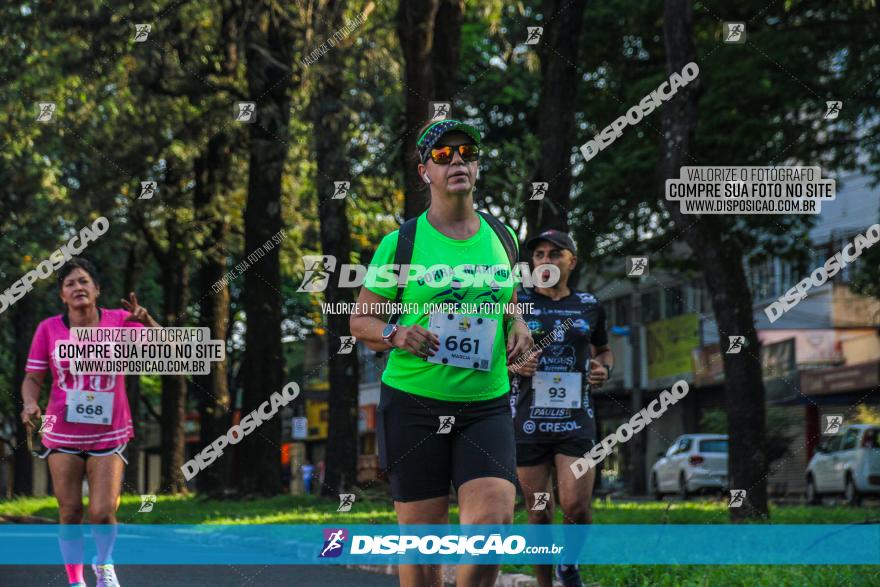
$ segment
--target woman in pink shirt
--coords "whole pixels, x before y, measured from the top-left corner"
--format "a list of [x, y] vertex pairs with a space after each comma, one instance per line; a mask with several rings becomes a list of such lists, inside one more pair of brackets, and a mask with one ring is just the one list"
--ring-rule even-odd
[[[23, 410], [21, 416], [27, 427], [33, 427], [43, 414], [38, 403], [41, 388], [47, 372], [51, 370], [52, 384], [42, 429], [42, 442], [45, 448], [40, 457], [47, 458], [62, 525], [80, 525], [83, 520], [82, 484], [85, 477], [89, 484], [89, 523], [107, 526], [104, 532], [94, 531], [99, 560], [93, 566], [100, 586], [118, 586], [112, 564], [108, 564], [115, 534], [116, 515], [123, 477], [126, 444], [134, 435], [123, 375], [87, 375], [71, 373], [69, 360], [58, 358], [55, 353], [55, 341], [71, 339], [71, 327], [156, 327], [160, 326], [138, 302], [133, 291], [128, 300], [122, 300], [123, 310], [98, 308], [97, 302], [101, 292], [94, 266], [88, 260], [73, 257], [58, 270], [60, 298], [66, 306], [65, 313], [42, 320], [35, 332], [27, 361], [26, 374], [22, 387]], [[66, 564], [70, 585], [84, 587], [82, 556], [82, 536], [80, 528], [62, 528], [61, 545], [65, 560], [76, 561]], [[81, 400], [82, 392], [89, 392], [90, 401], [104, 413], [98, 417], [80, 415], [73, 407]]]

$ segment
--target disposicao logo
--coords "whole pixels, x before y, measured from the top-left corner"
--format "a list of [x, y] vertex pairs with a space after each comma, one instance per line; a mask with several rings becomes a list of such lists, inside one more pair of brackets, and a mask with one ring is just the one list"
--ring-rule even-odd
[[344, 549], [344, 543], [348, 536], [348, 532], [344, 529], [332, 529], [328, 528], [323, 530], [324, 536], [324, 542], [322, 550], [319, 555], [319, 558], [332, 558], [339, 557], [342, 553]]

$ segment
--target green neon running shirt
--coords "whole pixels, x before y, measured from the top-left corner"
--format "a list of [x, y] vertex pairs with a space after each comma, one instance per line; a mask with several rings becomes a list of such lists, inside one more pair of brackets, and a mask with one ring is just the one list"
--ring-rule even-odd
[[[426, 211], [418, 219], [411, 265], [424, 268], [411, 278], [404, 290], [401, 303], [410, 305], [459, 303], [477, 305], [484, 303], [490, 304], [498, 311], [480, 314], [464, 313], [496, 319], [497, 324], [490, 368], [486, 371], [432, 363], [400, 349], [392, 349], [381, 380], [386, 384], [406, 392], [439, 400], [468, 402], [492, 399], [509, 392], [503, 305], [509, 303], [518, 280], [510, 272], [510, 264], [503, 245], [489, 224], [480, 216], [480, 228], [474, 236], [465, 240], [455, 240], [441, 233], [428, 222]], [[393, 265], [399, 231], [394, 231], [385, 236], [375, 253], [364, 281], [367, 289], [392, 301], [396, 295], [396, 282], [393, 276], [389, 280], [387, 270], [379, 272], [379, 265]], [[432, 274], [437, 275], [434, 265], [451, 266], [454, 270], [451, 282], [461, 282], [462, 275], [474, 282], [470, 287], [454, 289], [451, 285], [436, 287], [444, 282], [436, 281], [432, 285], [419, 278], [426, 273], [425, 268], [432, 268]], [[417, 324], [429, 330], [430, 314], [420, 312], [401, 314], [399, 325], [406, 326]], [[478, 272], [482, 269], [488, 278], [475, 279], [473, 273], [474, 266]], [[497, 277], [497, 284], [492, 288], [492, 276]], [[516, 236], [509, 227], [505, 227], [516, 241]], [[484, 271], [490, 266], [491, 274]]]

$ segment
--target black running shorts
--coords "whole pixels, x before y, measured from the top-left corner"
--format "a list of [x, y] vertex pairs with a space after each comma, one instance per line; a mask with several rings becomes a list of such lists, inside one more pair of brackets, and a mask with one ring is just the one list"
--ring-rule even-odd
[[89, 451], [77, 448], [69, 447], [65, 447], [51, 448], [41, 447], [41, 451], [37, 456], [42, 459], [47, 459], [50, 454], [59, 453], [71, 454], [78, 457], [86, 462], [90, 456], [108, 456], [114, 454], [118, 455], [127, 466], [128, 462], [127, 443], [121, 445], [107, 449], [103, 449], [95, 451]]
[[516, 454], [517, 466], [533, 466], [541, 464], [549, 460], [553, 460], [555, 454], [560, 454], [572, 457], [580, 458], [590, 451], [596, 443], [589, 439], [573, 439], [552, 443], [517, 443]]
[[450, 484], [457, 490], [467, 481], [484, 477], [498, 477], [516, 484], [515, 442], [508, 395], [484, 401], [464, 402], [443, 401], [407, 393], [382, 383], [380, 401], [377, 412], [377, 432], [380, 466], [386, 471], [391, 484], [392, 496], [395, 501], [406, 502], [449, 496]]

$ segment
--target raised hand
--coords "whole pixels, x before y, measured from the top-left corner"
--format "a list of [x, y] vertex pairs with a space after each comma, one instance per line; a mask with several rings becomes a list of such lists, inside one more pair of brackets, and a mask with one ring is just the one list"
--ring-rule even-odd
[[144, 307], [139, 305], [135, 292], [130, 292], [128, 301], [124, 298], [120, 300], [124, 308], [129, 311], [129, 315], [125, 317], [124, 321], [137, 322], [147, 325], [150, 325], [151, 321], [149, 313]]

